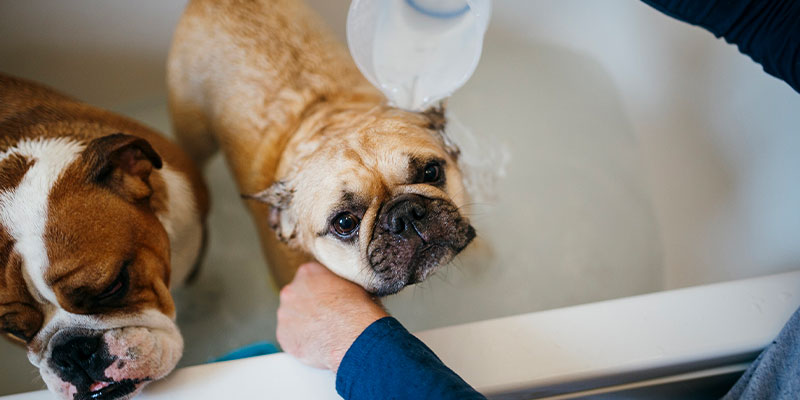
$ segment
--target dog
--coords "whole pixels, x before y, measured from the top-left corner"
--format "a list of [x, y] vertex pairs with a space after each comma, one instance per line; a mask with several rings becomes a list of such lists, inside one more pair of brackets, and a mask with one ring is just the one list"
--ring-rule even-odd
[[475, 231], [462, 211], [467, 199], [458, 164], [458, 148], [445, 137], [443, 106], [419, 113], [389, 107], [385, 98], [359, 72], [346, 50], [322, 26], [320, 19], [300, 0], [191, 0], [184, 12], [174, 35], [167, 68], [170, 109], [174, 131], [185, 148], [201, 166], [220, 147], [254, 218], [275, 283], [281, 287], [291, 280], [299, 263], [314, 257], [337, 274], [382, 297], [426, 278], [439, 266], [448, 262], [474, 239]]
[[254, 217], [274, 280], [281, 287], [290, 281], [300, 263], [314, 257], [337, 274], [382, 297], [427, 278], [439, 265], [445, 265], [472, 241], [476, 233], [462, 209], [467, 199], [458, 164], [458, 148], [444, 135], [444, 107], [435, 107], [419, 114], [388, 106], [385, 98], [361, 75], [347, 52], [324, 28], [320, 20], [301, 0], [191, 0], [184, 12], [174, 35], [167, 68], [170, 109], [174, 131], [186, 150], [202, 165], [220, 147]]
[[129, 399], [138, 393], [148, 382], [162, 378], [173, 369], [182, 355], [183, 340], [174, 322], [175, 309], [169, 290], [170, 282], [183, 282], [199, 259], [209, 198], [200, 174], [188, 156], [162, 136], [136, 122], [77, 101], [36, 83], [0, 74], [0, 327], [6, 336], [27, 348], [29, 361], [37, 367], [49, 389], [61, 399]]

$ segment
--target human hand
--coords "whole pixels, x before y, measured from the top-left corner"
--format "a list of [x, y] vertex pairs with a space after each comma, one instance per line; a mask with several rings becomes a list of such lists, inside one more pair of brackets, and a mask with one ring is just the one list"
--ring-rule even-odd
[[373, 322], [388, 315], [384, 309], [361, 287], [334, 274], [320, 264], [315, 262], [301, 265], [292, 281], [280, 291], [280, 303], [277, 313], [277, 339], [283, 350], [295, 356], [301, 361], [314, 367], [323, 368], [336, 372], [343, 357], [356, 338]]

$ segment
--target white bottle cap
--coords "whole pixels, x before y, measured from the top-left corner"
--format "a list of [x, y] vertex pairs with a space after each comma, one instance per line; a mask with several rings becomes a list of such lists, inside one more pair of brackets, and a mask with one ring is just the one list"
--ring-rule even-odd
[[482, 49], [483, 38], [489, 21], [492, 0], [352, 0], [347, 21], [347, 38], [350, 51], [358, 68], [367, 79], [384, 93], [392, 105], [414, 111], [421, 111], [452, 94], [468, 80], [477, 66]]

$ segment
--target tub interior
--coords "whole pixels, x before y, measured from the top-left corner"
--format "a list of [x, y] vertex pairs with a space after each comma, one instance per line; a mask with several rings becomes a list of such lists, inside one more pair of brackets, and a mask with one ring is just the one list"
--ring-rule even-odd
[[[784, 83], [764, 73], [758, 65], [709, 33], [673, 20], [640, 3], [617, 0], [594, 4], [575, 0], [496, 0], [481, 62], [473, 78], [449, 100], [449, 111], [476, 136], [479, 145], [465, 150], [478, 159], [505, 148], [510, 158], [490, 197], [472, 202], [469, 214], [478, 232], [477, 243], [427, 281], [384, 300], [389, 310], [412, 331], [713, 282], [787, 271], [800, 263], [800, 206], [800, 96]], [[132, 117], [169, 134], [163, 69], [171, 33], [186, 1], [33, 1], [0, 3], [0, 71], [43, 82], [88, 102]], [[209, 251], [198, 280], [193, 285], [175, 290], [178, 318], [187, 346], [180, 366], [197, 365], [250, 342], [275, 339], [275, 311], [278, 303], [254, 228], [221, 156], [216, 156], [205, 173], [212, 191]], [[22, 349], [0, 340], [0, 395], [42, 388], [42, 383]], [[348, 0], [312, 0], [313, 4], [343, 41]]]

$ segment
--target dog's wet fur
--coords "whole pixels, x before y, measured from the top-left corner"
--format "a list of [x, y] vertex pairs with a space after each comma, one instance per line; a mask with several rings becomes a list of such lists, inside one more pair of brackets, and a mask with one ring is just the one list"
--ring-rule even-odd
[[221, 148], [254, 217], [273, 277], [278, 286], [288, 284], [300, 262], [316, 259], [341, 276], [380, 296], [392, 293], [428, 277], [439, 265], [446, 264], [476, 236], [464, 213], [467, 201], [458, 161], [459, 151], [445, 134], [444, 109], [441, 105], [419, 113], [388, 106], [386, 98], [361, 75], [344, 47], [334, 39], [314, 13], [300, 0], [192, 0], [178, 24], [168, 62], [170, 108], [176, 135], [200, 164]]

